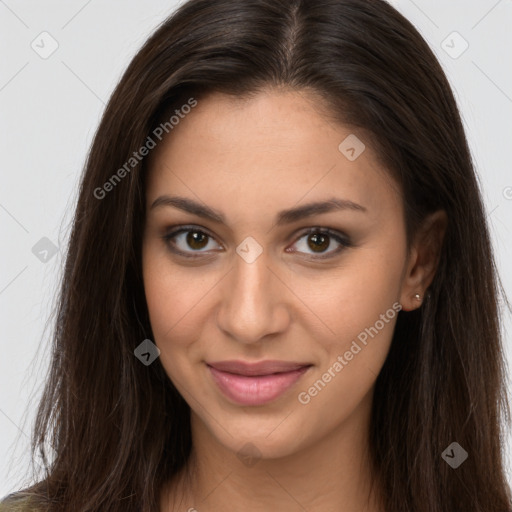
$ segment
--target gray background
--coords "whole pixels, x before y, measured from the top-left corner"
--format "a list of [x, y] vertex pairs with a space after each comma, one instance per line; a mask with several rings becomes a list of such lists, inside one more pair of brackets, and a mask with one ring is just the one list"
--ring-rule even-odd
[[[105, 104], [125, 67], [149, 34], [178, 4], [172, 1], [110, 0], [32, 1], [0, 0], [0, 133], [1, 165], [0, 210], [0, 324], [2, 328], [0, 364], [0, 497], [19, 486], [28, 466], [28, 443], [34, 412], [44, 379], [48, 361], [48, 331], [44, 331], [56, 293], [81, 168]], [[512, 0], [475, 0], [469, 1], [397, 0], [392, 2], [417, 28], [429, 43], [441, 62], [455, 91], [481, 182], [499, 268], [507, 294], [512, 297], [511, 235], [512, 201], [512, 179], [510, 149], [512, 141], [512, 80], [510, 64], [512, 9]], [[507, 359], [512, 363], [511, 314], [505, 313]], [[512, 442], [509, 437], [507, 445], [509, 462]], [[52, 45], [59, 45], [51, 55]]]

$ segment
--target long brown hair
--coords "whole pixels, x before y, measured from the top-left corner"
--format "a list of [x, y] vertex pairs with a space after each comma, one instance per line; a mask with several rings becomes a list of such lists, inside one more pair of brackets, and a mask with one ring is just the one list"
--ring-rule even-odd
[[[311, 91], [323, 99], [335, 121], [365, 129], [386, 169], [402, 188], [408, 244], [423, 219], [434, 210], [444, 209], [449, 219], [438, 269], [425, 304], [417, 311], [399, 313], [391, 349], [376, 383], [371, 426], [370, 450], [375, 469], [384, 485], [386, 512], [504, 512], [512, 509], [510, 490], [506, 483], [502, 449], [510, 414], [507, 398], [498, 299], [503, 291], [496, 272], [483, 203], [458, 109], [447, 79], [430, 48], [411, 23], [383, 0], [190, 0], [161, 25], [132, 60], [109, 101], [89, 153], [80, 188], [57, 309], [50, 373], [38, 411], [33, 434], [33, 456], [50, 443], [56, 451], [43, 476], [26, 491], [44, 510], [84, 512], [135, 512], [157, 510], [161, 487], [187, 463], [191, 447], [189, 407], [171, 383], [158, 360], [146, 367], [134, 355], [134, 348], [152, 335], [144, 294], [141, 267], [141, 237], [144, 224], [145, 159], [125, 167], [134, 152], [138, 152], [164, 117], [188, 102], [214, 91], [241, 97], [255, 94], [267, 87], [286, 87], [296, 91]], [[468, 459], [455, 470], [442, 459], [442, 452], [455, 441], [469, 453]]]

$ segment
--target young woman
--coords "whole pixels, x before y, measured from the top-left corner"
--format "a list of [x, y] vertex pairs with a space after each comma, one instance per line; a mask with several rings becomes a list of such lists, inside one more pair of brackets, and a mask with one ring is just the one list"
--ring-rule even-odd
[[383, 0], [190, 0], [162, 24], [133, 59], [110, 100], [92, 146], [83, 177], [61, 291], [50, 375], [34, 426], [34, 452], [53, 446], [44, 476], [6, 499], [1, 510], [98, 512], [187, 511], [503, 512], [512, 510], [503, 461], [503, 420], [509, 418], [497, 301], [500, 291], [481, 197], [457, 106], [443, 71], [428, 46], [412, 25]]

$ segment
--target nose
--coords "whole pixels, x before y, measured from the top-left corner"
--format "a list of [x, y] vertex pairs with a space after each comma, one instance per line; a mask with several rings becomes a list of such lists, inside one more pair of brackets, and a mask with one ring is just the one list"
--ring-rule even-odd
[[225, 335], [241, 343], [248, 344], [253, 344], [267, 337], [285, 332], [290, 322], [290, 316], [286, 302], [289, 292], [286, 287], [276, 275], [276, 270], [269, 268], [265, 252], [250, 264], [236, 254], [233, 268], [223, 283], [222, 295], [217, 316], [217, 322], [219, 329], [223, 331]]

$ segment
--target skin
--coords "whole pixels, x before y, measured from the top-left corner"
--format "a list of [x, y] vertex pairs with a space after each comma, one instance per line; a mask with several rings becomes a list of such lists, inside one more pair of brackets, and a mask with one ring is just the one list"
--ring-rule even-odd
[[[187, 510], [210, 511], [246, 510], [379, 512], [379, 482], [373, 478], [368, 461], [368, 429], [375, 382], [390, 347], [396, 315], [305, 405], [297, 399], [325, 374], [365, 328], [372, 326], [397, 302], [405, 312], [421, 306], [414, 294], [422, 296], [433, 279], [447, 220], [442, 211], [428, 218], [407, 254], [402, 197], [399, 189], [382, 167], [363, 133], [328, 120], [321, 112], [319, 99], [311, 93], [269, 89], [248, 100], [214, 93], [202, 100], [151, 153], [147, 185], [147, 217], [143, 240], [143, 277], [152, 330], [164, 370], [191, 407], [193, 453], [187, 469], [195, 473], [189, 482], [184, 471], [165, 487], [160, 499], [161, 511]], [[259, 406], [238, 406], [227, 399], [213, 381], [205, 362], [230, 359], [295, 361], [314, 365], [295, 385], [271, 403]], [[332, 198], [343, 198], [363, 206], [367, 211], [348, 209], [318, 214], [280, 227], [274, 222], [278, 211]], [[170, 206], [150, 207], [162, 195], [183, 196], [213, 208], [226, 216], [225, 226]], [[193, 260], [172, 253], [163, 237], [184, 224], [205, 231], [209, 236], [197, 245], [186, 244], [186, 234], [174, 238], [176, 246], [187, 254], [202, 254]], [[317, 251], [306, 228], [329, 228], [349, 238], [352, 245], [344, 248], [331, 236]], [[354, 162], [346, 158], [337, 147], [351, 133], [367, 144], [365, 150]], [[235, 249], [250, 235], [264, 251], [250, 264]], [[254, 464], [248, 466], [236, 455], [247, 442], [256, 448]], [[325, 253], [331, 258], [313, 259]]]

